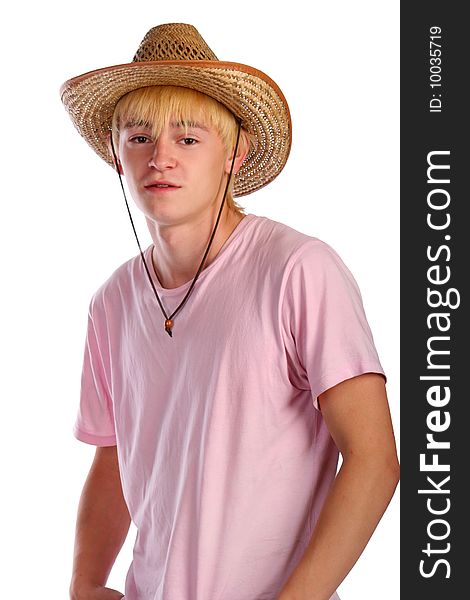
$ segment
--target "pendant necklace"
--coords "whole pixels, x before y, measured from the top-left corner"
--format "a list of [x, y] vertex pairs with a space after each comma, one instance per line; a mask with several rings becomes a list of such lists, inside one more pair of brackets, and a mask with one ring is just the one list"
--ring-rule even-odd
[[181, 302], [171, 314], [167, 314], [155, 287], [142, 251], [129, 207], [125, 191], [113, 142], [112, 131], [110, 135], [110, 140], [116, 171], [118, 175], [126, 206], [145, 270], [159, 306], [164, 316], [164, 329], [171, 338], [173, 335], [174, 318], [186, 303], [195, 286], [197, 280], [203, 268], [216, 233], [218, 227], [229, 186], [232, 177], [235, 159], [237, 154], [241, 127], [241, 123], [238, 119], [238, 129], [236, 142], [230, 171], [222, 200], [214, 227], [200, 264], [188, 290]]

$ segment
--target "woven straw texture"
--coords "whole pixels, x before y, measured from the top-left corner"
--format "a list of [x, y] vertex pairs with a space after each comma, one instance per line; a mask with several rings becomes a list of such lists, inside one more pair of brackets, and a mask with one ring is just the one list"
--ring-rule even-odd
[[155, 27], [147, 33], [135, 55], [134, 62], [93, 71], [67, 81], [61, 88], [62, 101], [78, 131], [100, 157], [113, 167], [113, 161], [107, 146], [107, 136], [111, 125], [114, 108], [121, 97], [132, 90], [153, 85], [173, 85], [195, 89], [219, 101], [241, 119], [243, 127], [255, 137], [256, 147], [250, 151], [234, 180], [234, 196], [241, 196], [251, 193], [266, 185], [278, 175], [287, 161], [291, 144], [291, 122], [288, 106], [280, 89], [266, 74], [245, 65], [219, 61], [193, 26], [182, 24], [170, 24]]

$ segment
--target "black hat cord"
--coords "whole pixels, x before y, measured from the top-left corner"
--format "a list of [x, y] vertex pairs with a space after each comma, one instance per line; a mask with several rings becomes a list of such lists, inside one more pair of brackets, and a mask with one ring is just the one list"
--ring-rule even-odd
[[238, 129], [236, 143], [230, 171], [223, 197], [215, 224], [207, 246], [198, 269], [187, 292], [181, 302], [172, 313], [168, 315], [157, 292], [144, 257], [130, 210], [125, 191], [114, 146], [112, 132], [110, 134], [111, 147], [115, 165], [129, 216], [145, 270], [159, 306], [165, 318], [164, 327], [169, 336], [172, 337], [172, 330], [174, 323], [174, 318], [179, 311], [183, 308], [189, 297], [202, 270], [214, 238], [221, 216], [226, 197], [233, 172], [234, 164], [237, 154], [240, 136], [241, 126], [241, 121], [237, 119], [238, 123]]

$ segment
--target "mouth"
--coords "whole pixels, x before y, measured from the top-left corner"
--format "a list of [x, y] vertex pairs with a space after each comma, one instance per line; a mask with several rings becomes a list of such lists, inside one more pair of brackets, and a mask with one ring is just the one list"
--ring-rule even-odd
[[158, 181], [144, 186], [145, 188], [146, 189], [151, 190], [155, 190], [159, 191], [164, 190], [172, 190], [179, 189], [180, 187], [170, 182], [164, 181]]

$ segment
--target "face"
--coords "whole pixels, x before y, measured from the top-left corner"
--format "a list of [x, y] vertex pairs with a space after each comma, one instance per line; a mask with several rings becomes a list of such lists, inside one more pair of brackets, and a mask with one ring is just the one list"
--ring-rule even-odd
[[189, 127], [176, 123], [171, 123], [161, 131], [158, 139], [154, 139], [151, 126], [129, 124], [120, 131], [119, 157], [123, 172], [134, 201], [149, 221], [158, 226], [165, 226], [200, 222], [201, 219], [212, 219], [220, 205], [226, 185], [226, 174], [230, 171], [231, 161], [219, 135], [215, 130], [197, 123], [191, 123]]

